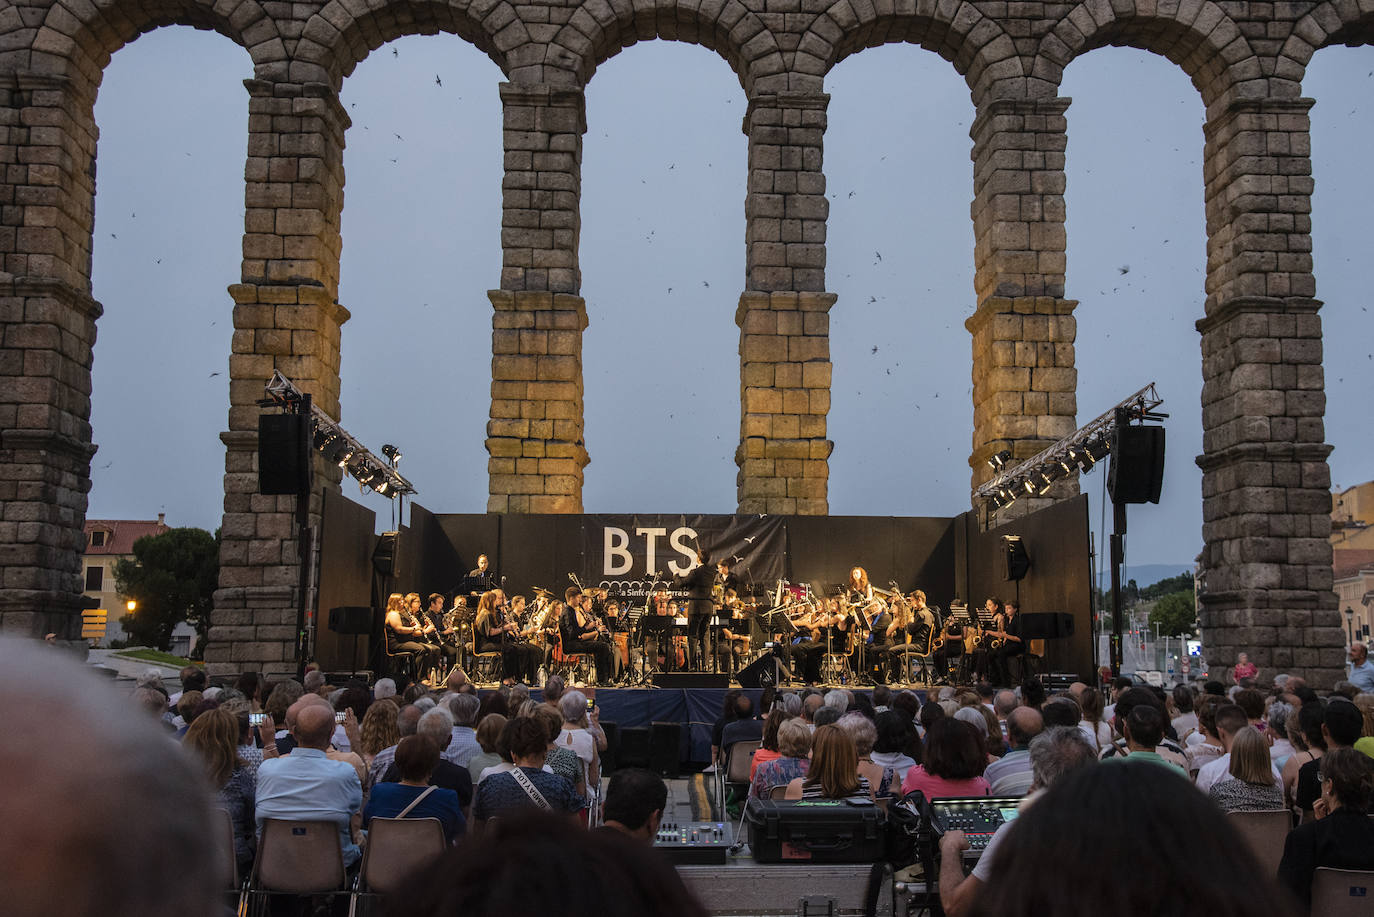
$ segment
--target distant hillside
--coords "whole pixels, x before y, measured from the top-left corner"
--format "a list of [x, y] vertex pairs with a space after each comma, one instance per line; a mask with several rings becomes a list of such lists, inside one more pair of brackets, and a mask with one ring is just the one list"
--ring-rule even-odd
[[[1179, 564], [1157, 564], [1123, 565], [1121, 574], [1123, 586], [1133, 578], [1139, 587], [1143, 588], [1167, 578], [1176, 576], [1182, 573], [1192, 573], [1193, 563], [1181, 563]], [[1110, 588], [1110, 567], [1103, 566], [1100, 588], [1105, 590]]]

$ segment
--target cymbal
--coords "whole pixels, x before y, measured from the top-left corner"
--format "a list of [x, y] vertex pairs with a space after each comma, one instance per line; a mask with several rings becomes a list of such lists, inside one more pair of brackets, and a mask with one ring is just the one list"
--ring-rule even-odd
[[544, 595], [551, 595], [553, 594], [550, 590], [542, 588], [543, 587], [533, 586], [532, 591], [537, 594]]

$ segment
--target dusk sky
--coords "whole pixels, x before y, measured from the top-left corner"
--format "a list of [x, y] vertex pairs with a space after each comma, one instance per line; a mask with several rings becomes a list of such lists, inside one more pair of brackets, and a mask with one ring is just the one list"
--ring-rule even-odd
[[[603, 64], [588, 85], [580, 260], [590, 325], [584, 338], [588, 512], [733, 512], [739, 421], [738, 329], [733, 319], [744, 280], [745, 96], [724, 59], [702, 47], [659, 41], [638, 44]], [[240, 277], [249, 58], [243, 50], [214, 34], [173, 27], [145, 35], [113, 57], [96, 105], [100, 136], [93, 293], [105, 306], [95, 353], [92, 518], [153, 518], [213, 529], [220, 523], [232, 303], [225, 289]], [[459, 37], [406, 37], [374, 52], [344, 84], [342, 98], [354, 122], [347, 137], [341, 302], [354, 316], [343, 328], [341, 424], [376, 452], [396, 443], [421, 504], [436, 512], [484, 512], [491, 351], [489, 290], [500, 280], [501, 72]], [[972, 426], [970, 338], [962, 323], [974, 310], [969, 90], [948, 62], [915, 46], [890, 45], [857, 53], [832, 70], [825, 165], [830, 203], [827, 279], [833, 306], [830, 511], [835, 514], [947, 516], [968, 509]], [[1068, 97], [1068, 295], [1078, 301], [1079, 424], [1154, 380], [1170, 414], [1163, 502], [1131, 509], [1128, 563], [1189, 565], [1201, 546], [1200, 336], [1205, 258], [1202, 185], [1203, 104], [1185, 74], [1160, 56], [1105, 47], [1069, 65], [1061, 92]], [[1326, 341], [1327, 431], [1334, 482], [1345, 487], [1374, 477], [1369, 397], [1374, 381], [1374, 335], [1359, 272], [1374, 254], [1365, 218], [1374, 202], [1366, 165], [1374, 140], [1374, 53], [1341, 47], [1318, 51], [1304, 86], [1313, 108], [1314, 246]], [[1105, 469], [1082, 478], [1098, 531]], [[359, 493], [351, 479], [343, 491], [378, 511], [380, 528], [389, 527], [389, 500]]]

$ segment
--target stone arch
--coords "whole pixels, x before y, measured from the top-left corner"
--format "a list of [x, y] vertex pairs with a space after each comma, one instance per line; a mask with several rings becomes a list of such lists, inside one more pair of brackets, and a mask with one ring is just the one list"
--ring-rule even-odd
[[1061, 83], [1064, 69], [1077, 56], [1103, 46], [1129, 46], [1151, 51], [1180, 66], [1189, 76], [1208, 107], [1244, 82], [1263, 79], [1260, 61], [1244, 35], [1223, 9], [1211, 0], [1199, 3], [1151, 5], [1125, 0], [1119, 3], [1091, 2], [1078, 5], [1041, 39], [1030, 77], [1055, 88]]
[[662, 0], [647, 6], [627, 0], [591, 0], [579, 6], [551, 42], [548, 53], [554, 65], [575, 75], [584, 85], [603, 62], [638, 41], [658, 38], [698, 44], [718, 53], [737, 75], [747, 95], [754, 90], [778, 91], [789, 88], [788, 64], [774, 34], [759, 17], [738, 0], [726, 0], [722, 3], [681, 5], [674, 0]]
[[84, 82], [97, 87], [113, 54], [140, 35], [161, 26], [180, 25], [217, 32], [248, 51], [257, 70], [286, 60], [288, 53], [275, 23], [257, 0], [175, 0], [152, 7], [125, 0], [90, 0], [68, 4], [52, 3], [32, 40], [31, 66], [61, 73], [73, 67]]
[[794, 66], [802, 72], [824, 74], [846, 57], [864, 49], [888, 43], [915, 43], [951, 62], [973, 91], [975, 103], [988, 96], [1018, 96], [1024, 92], [1024, 67], [1011, 38], [998, 22], [986, 16], [973, 3], [941, 4], [923, 0], [914, 13], [896, 12], [892, 0], [838, 0], [816, 18], [799, 45]]
[[364, 6], [347, 0], [330, 0], [306, 22], [293, 59], [300, 68], [319, 68], [313, 74], [304, 69], [292, 78], [324, 82], [338, 89], [341, 83], [370, 52], [396, 38], [417, 34], [453, 33], [481, 50], [508, 76], [515, 61], [530, 58], [535, 48], [530, 32], [509, 2], [502, 0], [490, 5], [463, 0], [404, 0]]
[[1352, 0], [1324, 0], [1297, 22], [1276, 59], [1276, 75], [1298, 82], [1305, 76], [1305, 70], [1316, 50], [1336, 44], [1355, 46], [1374, 44], [1374, 14], [1360, 7]]

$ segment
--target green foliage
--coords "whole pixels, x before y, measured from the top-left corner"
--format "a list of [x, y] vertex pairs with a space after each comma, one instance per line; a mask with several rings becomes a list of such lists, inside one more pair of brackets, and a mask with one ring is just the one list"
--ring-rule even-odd
[[116, 654], [122, 657], [141, 660], [181, 668], [193, 663], [189, 660], [163, 651], [146, 648], [139, 648]]
[[1195, 635], [1197, 624], [1196, 607], [1190, 579], [1189, 589], [1169, 593], [1158, 600], [1151, 611], [1149, 619], [1151, 625], [1158, 625], [1159, 633], [1165, 635]]
[[1193, 575], [1187, 571], [1176, 576], [1161, 580], [1140, 590], [1140, 599], [1149, 601], [1162, 598], [1168, 595], [1179, 592], [1186, 591], [1191, 594], [1193, 590]]
[[133, 547], [134, 559], [122, 559], [115, 564], [114, 574], [119, 594], [138, 603], [135, 611], [120, 618], [121, 625], [134, 643], [164, 650], [169, 648], [173, 628], [183, 619], [193, 625], [202, 639], [209, 627], [213, 593], [217, 585], [219, 547], [217, 535], [195, 528], [174, 528], [163, 534], [138, 538]]

